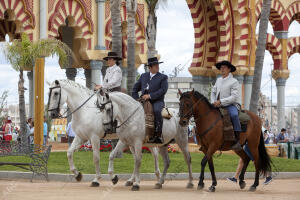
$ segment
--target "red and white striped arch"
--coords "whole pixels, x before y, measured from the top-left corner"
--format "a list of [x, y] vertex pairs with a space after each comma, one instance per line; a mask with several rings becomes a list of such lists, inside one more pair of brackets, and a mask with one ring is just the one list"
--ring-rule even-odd
[[274, 35], [270, 34], [268, 34], [267, 37], [267, 41], [266, 50], [268, 50], [272, 56], [274, 64], [274, 69], [279, 69], [281, 68], [281, 64], [282, 56], [281, 58], [282, 52], [282, 48], [281, 43]]
[[[287, 15], [286, 17], [286, 12], [283, 5], [282, 4], [279, 0], [272, 0], [271, 6], [270, 17], [270, 21], [273, 27], [274, 31], [287, 31], [289, 26], [288, 19]], [[263, 0], [259, 0], [259, 1], [256, 6], [256, 13], [257, 21], [258, 21], [262, 8], [262, 6]]]
[[[33, 39], [33, 30], [35, 27], [35, 18], [32, 12], [33, 3], [32, 1], [12, 0], [0, 0], [0, 18], [4, 18], [4, 14], [6, 10], [11, 10], [14, 12], [15, 18], [16, 23], [22, 27], [18, 27], [19, 30], [22, 31], [26, 32], [31, 40]], [[11, 27], [0, 27], [1, 34], [5, 36], [6, 32], [11, 30]]]
[[230, 5], [227, 4], [228, 1], [231, 5], [231, 1], [221, 0], [211, 0], [214, 4], [218, 19], [219, 32], [220, 36], [220, 43], [218, 55], [218, 59], [217, 61], [227, 60], [231, 61], [232, 59], [232, 51], [234, 43], [234, 33], [233, 29], [234, 29], [232, 22], [232, 15]]
[[59, 37], [59, 33], [58, 30], [60, 26], [65, 24], [65, 19], [70, 16], [72, 16], [75, 22], [76, 23], [70, 26], [74, 26], [79, 27], [80, 32], [76, 37], [80, 38], [84, 38], [87, 42], [87, 48], [90, 49], [92, 48], [92, 41], [93, 25], [91, 21], [87, 16], [87, 13], [84, 6], [80, 1], [72, 0], [61, 0], [63, 1], [58, 1], [55, 7], [54, 11], [49, 18], [48, 28], [49, 32], [49, 37]]
[[[136, 33], [135, 31], [136, 37], [136, 42], [141, 54], [145, 54], [146, 52], [145, 48], [146, 44], [145, 31], [145, 22], [144, 15], [145, 9], [143, 4], [139, 4], [137, 5], [136, 24]], [[106, 49], [111, 49], [112, 31], [112, 23], [111, 18], [110, 7], [109, 2], [106, 2], [105, 7], [105, 41]], [[123, 33], [122, 46], [122, 56], [124, 59], [127, 58], [127, 33]], [[122, 5], [121, 14], [121, 19], [122, 27], [128, 27], [126, 26], [122, 26], [127, 23], [126, 5], [123, 1]], [[125, 32], [127, 31], [125, 30], [121, 30]]]
[[299, 0], [294, 2], [287, 8], [286, 15], [288, 19], [290, 25], [291, 24], [293, 20], [297, 20], [300, 24], [300, 2]]
[[289, 38], [287, 52], [288, 50], [288, 58], [290, 58], [293, 54], [298, 53], [300, 53], [300, 37], [292, 37], [294, 38]]

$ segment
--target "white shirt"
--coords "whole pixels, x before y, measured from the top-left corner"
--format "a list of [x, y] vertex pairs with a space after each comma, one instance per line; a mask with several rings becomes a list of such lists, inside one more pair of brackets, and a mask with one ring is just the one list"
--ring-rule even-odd
[[112, 88], [120, 87], [122, 82], [122, 71], [120, 67], [116, 65], [114, 65], [112, 66], [107, 68], [106, 73], [106, 74], [103, 80], [103, 84], [102, 87], [106, 89], [114, 89]]
[[69, 137], [75, 137], [75, 133], [72, 129], [72, 122], [70, 122], [67, 127], [67, 128], [66, 132]]
[[224, 78], [222, 77], [218, 78], [211, 92], [211, 102], [213, 103], [217, 100], [218, 96], [219, 95], [222, 107], [223, 106], [227, 106], [232, 104], [237, 105], [239, 104], [239, 97], [241, 94], [240, 95], [239, 85], [238, 81], [235, 79], [231, 73], [230, 72], [228, 76]]
[[150, 72], [150, 80], [152, 80], [152, 79], [157, 73], [154, 74]]

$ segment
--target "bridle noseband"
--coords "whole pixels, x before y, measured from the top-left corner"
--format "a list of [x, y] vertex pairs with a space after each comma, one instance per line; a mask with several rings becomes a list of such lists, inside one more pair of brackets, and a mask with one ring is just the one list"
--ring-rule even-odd
[[[57, 86], [56, 86], [49, 88], [50, 92], [49, 91], [48, 106], [48, 111], [55, 111], [59, 114], [60, 113], [60, 109], [61, 95], [61, 86], [59, 85]], [[54, 89], [58, 89], [56, 88], [60, 88], [59, 93], [59, 98], [57, 107], [52, 109], [49, 109], [50, 104], [50, 100], [53, 88]]]

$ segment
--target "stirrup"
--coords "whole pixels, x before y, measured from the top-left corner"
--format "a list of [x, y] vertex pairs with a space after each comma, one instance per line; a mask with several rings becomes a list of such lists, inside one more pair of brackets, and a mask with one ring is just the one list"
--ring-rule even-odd
[[239, 142], [235, 143], [235, 144], [231, 146], [232, 150], [238, 150], [236, 151], [242, 150], [243, 150], [243, 149], [240, 143]]

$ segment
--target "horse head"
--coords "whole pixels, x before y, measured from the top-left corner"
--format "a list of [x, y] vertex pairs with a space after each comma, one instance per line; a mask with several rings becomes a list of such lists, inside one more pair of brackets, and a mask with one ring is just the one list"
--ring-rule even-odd
[[179, 124], [182, 126], [187, 126], [191, 117], [193, 116], [193, 109], [194, 103], [193, 99], [194, 93], [194, 89], [191, 91], [190, 91], [182, 93], [181, 90], [178, 90], [179, 96], [180, 94], [179, 111], [179, 118], [180, 116]]
[[107, 134], [115, 132], [116, 127], [117, 123], [116, 119], [114, 119], [114, 108], [111, 99], [107, 90], [102, 88], [97, 93], [97, 100], [96, 104], [102, 113], [102, 116], [104, 129], [106, 133]]
[[48, 107], [48, 113], [51, 119], [59, 118], [60, 116], [60, 112], [61, 108], [64, 104], [66, 102], [67, 98], [68, 97], [63, 94], [62, 93], [62, 89], [59, 81], [57, 80], [55, 80], [50, 86], [49, 90]]

